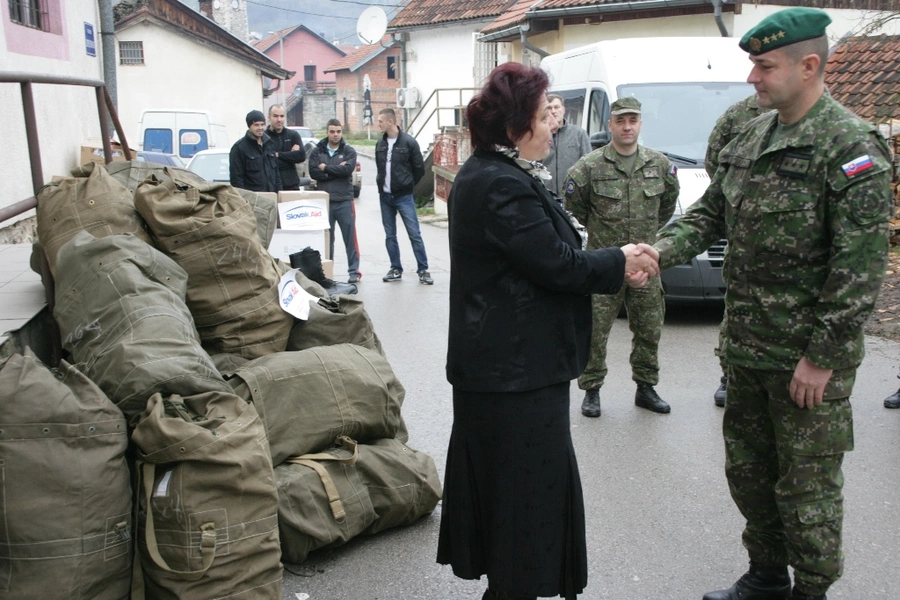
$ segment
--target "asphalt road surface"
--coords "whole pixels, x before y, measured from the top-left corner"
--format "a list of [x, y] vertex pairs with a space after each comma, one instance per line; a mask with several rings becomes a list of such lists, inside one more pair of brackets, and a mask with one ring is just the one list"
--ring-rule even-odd
[[[730, 586], [747, 568], [747, 557], [740, 541], [742, 520], [729, 495], [723, 470], [722, 413], [711, 401], [721, 373], [713, 353], [722, 308], [708, 307], [697, 309], [669, 308], [660, 348], [661, 371], [658, 392], [673, 407], [670, 415], [657, 415], [633, 406], [634, 387], [628, 364], [631, 337], [624, 318], [615, 323], [609, 345], [609, 375], [601, 393], [603, 416], [594, 420], [580, 416], [581, 392], [572, 384], [572, 429], [585, 495], [590, 578], [583, 600], [699, 600], [706, 591]], [[403, 412], [410, 434], [409, 446], [433, 456], [442, 478], [452, 415], [451, 391], [444, 374], [449, 282], [449, 264], [446, 223], [421, 225], [434, 286], [419, 285], [412, 253], [401, 222], [398, 235], [405, 271], [401, 282], [384, 283], [380, 280], [390, 267], [385, 248], [373, 161], [361, 157], [366, 178], [357, 208], [362, 277], [359, 289], [391, 365], [407, 391]], [[829, 600], [900, 600], [900, 410], [884, 410], [881, 400], [897, 389], [900, 344], [870, 337], [853, 395], [856, 449], [845, 457], [844, 577], [828, 592]], [[354, 539], [343, 547], [314, 551], [303, 565], [286, 565], [283, 598], [287, 600], [479, 600], [487, 582], [455, 579], [450, 568], [434, 563], [441, 505], [414, 525]], [[339, 237], [335, 253], [335, 278], [346, 280], [346, 256]]]

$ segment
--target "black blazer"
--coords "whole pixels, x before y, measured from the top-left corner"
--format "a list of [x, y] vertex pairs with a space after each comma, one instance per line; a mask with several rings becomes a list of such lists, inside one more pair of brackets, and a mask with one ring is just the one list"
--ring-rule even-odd
[[625, 255], [617, 248], [582, 251], [580, 237], [563, 209], [539, 181], [530, 176], [507, 157], [499, 153], [477, 151], [465, 163], [454, 180], [448, 201], [451, 268], [447, 380], [455, 387], [472, 392], [514, 392], [531, 390], [577, 378], [587, 364], [591, 332], [591, 293], [617, 293], [624, 281]]

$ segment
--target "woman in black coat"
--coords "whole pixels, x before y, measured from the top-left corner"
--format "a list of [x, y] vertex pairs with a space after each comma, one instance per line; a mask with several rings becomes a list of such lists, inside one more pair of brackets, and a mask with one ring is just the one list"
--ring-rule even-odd
[[475, 579], [487, 574], [489, 587], [483, 599], [521, 599], [560, 595], [570, 600], [583, 591], [587, 581], [583, 498], [569, 424], [569, 382], [581, 373], [588, 359], [591, 330], [591, 293], [616, 294], [624, 280], [639, 286], [658, 271], [653, 250], [646, 245], [585, 251], [577, 226], [540, 180], [547, 172], [539, 162], [551, 148], [550, 117], [546, 95], [548, 79], [542, 70], [508, 62], [493, 70], [484, 88], [468, 103], [467, 114], [474, 152], [457, 175], [448, 201], [451, 268], [447, 377], [453, 388], [454, 421], [447, 459], [437, 560], [462, 578]]

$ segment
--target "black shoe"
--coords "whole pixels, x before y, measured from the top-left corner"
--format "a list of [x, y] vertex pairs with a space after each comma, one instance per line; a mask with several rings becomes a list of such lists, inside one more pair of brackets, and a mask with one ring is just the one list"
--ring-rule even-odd
[[587, 390], [582, 404], [581, 411], [584, 416], [593, 418], [601, 416], [601, 408], [599, 394], [599, 388], [593, 388]]
[[789, 600], [791, 596], [791, 581], [787, 567], [764, 567], [755, 565], [751, 562], [749, 571], [742, 576], [731, 588], [707, 593], [703, 596], [703, 600]]
[[811, 595], [800, 592], [795, 586], [790, 600], [827, 600], [826, 594], [818, 595]]
[[431, 277], [429, 272], [425, 271], [418, 272], [419, 282], [426, 285], [433, 285], [433, 280]]
[[343, 295], [356, 294], [358, 290], [357, 286], [351, 283], [337, 282], [327, 278], [322, 282], [320, 283], [329, 295]]
[[362, 276], [360, 273], [353, 273], [351, 274], [350, 274], [348, 279], [348, 283], [353, 284], [355, 284], [359, 282]]
[[639, 407], [647, 409], [653, 412], [665, 414], [670, 412], [670, 406], [659, 397], [652, 385], [645, 383], [638, 383], [635, 398], [635, 405]]
[[887, 397], [884, 401], [884, 407], [892, 409], [900, 408], [900, 390], [891, 395]]
[[728, 378], [727, 375], [723, 375], [720, 380], [720, 385], [714, 394], [714, 402], [717, 407], [724, 407], [726, 399]]
[[402, 273], [400, 270], [392, 268], [388, 272], [383, 278], [383, 282], [389, 282], [400, 281], [402, 277]]

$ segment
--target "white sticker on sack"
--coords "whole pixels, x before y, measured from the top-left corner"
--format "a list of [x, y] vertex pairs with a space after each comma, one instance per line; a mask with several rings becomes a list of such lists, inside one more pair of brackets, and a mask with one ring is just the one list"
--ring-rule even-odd
[[310, 302], [318, 302], [318, 298], [305, 291], [296, 281], [296, 274], [299, 269], [292, 269], [283, 275], [280, 281], [279, 288], [279, 299], [281, 308], [290, 314], [302, 320], [307, 320], [310, 312]]

